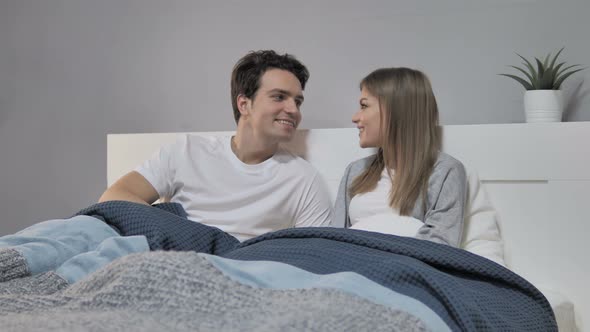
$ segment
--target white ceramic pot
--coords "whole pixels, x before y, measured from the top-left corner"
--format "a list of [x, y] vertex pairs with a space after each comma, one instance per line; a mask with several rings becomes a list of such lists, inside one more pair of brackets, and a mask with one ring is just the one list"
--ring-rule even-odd
[[562, 122], [563, 104], [563, 98], [561, 90], [529, 90], [525, 92], [524, 102], [526, 122]]

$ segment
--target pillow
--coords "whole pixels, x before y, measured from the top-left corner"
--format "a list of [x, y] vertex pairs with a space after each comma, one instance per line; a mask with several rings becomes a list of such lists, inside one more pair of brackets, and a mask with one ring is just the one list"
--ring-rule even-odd
[[491, 204], [483, 187], [480, 182], [478, 175], [474, 170], [470, 170], [466, 167], [468, 182], [467, 200], [465, 218], [465, 223], [461, 248], [473, 253], [489, 259], [505, 267], [503, 244], [495, 210]]

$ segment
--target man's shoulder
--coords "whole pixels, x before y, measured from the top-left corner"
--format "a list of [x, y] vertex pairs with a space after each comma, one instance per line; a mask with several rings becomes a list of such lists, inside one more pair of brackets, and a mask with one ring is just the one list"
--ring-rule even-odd
[[316, 168], [308, 161], [294, 153], [288, 150], [284, 149], [279, 149], [276, 153], [274, 157], [275, 161], [276, 161], [283, 166], [282, 168], [286, 171], [301, 175], [314, 175], [318, 172]]
[[229, 135], [223, 135], [219, 136], [215, 135], [202, 135], [189, 133], [181, 135], [181, 139], [187, 143], [192, 145], [205, 146], [217, 146], [222, 145], [232, 137]]
[[193, 134], [182, 134], [179, 138], [175, 144], [178, 144], [179, 148], [189, 154], [196, 153], [200, 153], [204, 151], [214, 153], [223, 151], [224, 144], [228, 144], [230, 136], [209, 136]]
[[215, 160], [219, 159], [219, 156], [224, 154], [224, 140], [230, 141], [228, 138], [217, 136], [207, 136], [192, 134], [179, 134], [174, 142], [164, 146], [162, 146], [163, 151], [170, 155], [177, 167], [183, 167], [186, 165], [191, 165], [198, 160], [201, 165], [211, 158]]

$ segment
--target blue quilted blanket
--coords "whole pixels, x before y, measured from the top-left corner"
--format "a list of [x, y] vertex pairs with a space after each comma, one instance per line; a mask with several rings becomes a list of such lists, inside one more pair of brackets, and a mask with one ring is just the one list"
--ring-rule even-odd
[[187, 220], [184, 211], [176, 204], [159, 205], [159, 209], [126, 202], [108, 202], [93, 206], [78, 213], [100, 217], [123, 235], [146, 235], [152, 250], [192, 250], [237, 260], [282, 262], [316, 274], [326, 274], [347, 271], [354, 272], [392, 290], [416, 299], [429, 307], [440, 316], [452, 330], [477, 331], [558, 331], [551, 307], [543, 295], [531, 284], [513, 272], [491, 261], [457, 248], [416, 239], [348, 229], [322, 228], [307, 228], [289, 229], [266, 234], [241, 243], [231, 236], [218, 229], [206, 226]]
[[491, 261], [457, 248], [416, 239], [348, 229], [306, 228], [285, 230], [263, 235], [243, 243], [238, 248], [221, 256], [239, 260], [263, 260], [283, 262], [317, 274], [325, 274], [346, 271], [355, 272], [399, 293], [413, 297], [433, 309], [448, 325], [452, 330], [475, 331], [558, 331], [552, 310], [546, 299], [534, 286], [513, 272]]
[[166, 203], [154, 205], [153, 207], [125, 201], [109, 201], [95, 204], [78, 212], [76, 215], [89, 215], [103, 220], [123, 236], [145, 235], [152, 251], [159, 250], [193, 251], [214, 254], [221, 254], [236, 247], [240, 243], [236, 238], [216, 228], [207, 226], [188, 220], [186, 213], [180, 204], [174, 203]]

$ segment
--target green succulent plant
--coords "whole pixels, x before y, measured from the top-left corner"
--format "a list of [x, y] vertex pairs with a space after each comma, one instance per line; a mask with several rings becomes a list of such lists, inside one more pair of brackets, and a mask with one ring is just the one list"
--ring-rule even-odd
[[550, 52], [543, 61], [535, 57], [536, 67], [528, 60], [519, 54], [515, 53], [525, 62], [521, 64], [525, 67], [509, 66], [519, 71], [525, 75], [527, 79], [526, 80], [518, 76], [509, 74], [499, 74], [513, 79], [520, 83], [527, 90], [558, 90], [565, 79], [566, 79], [573, 74], [586, 68], [575, 68], [581, 66], [579, 64], [562, 67], [566, 64], [563, 62], [556, 64], [558, 58], [564, 48], [561, 48], [551, 60]]

